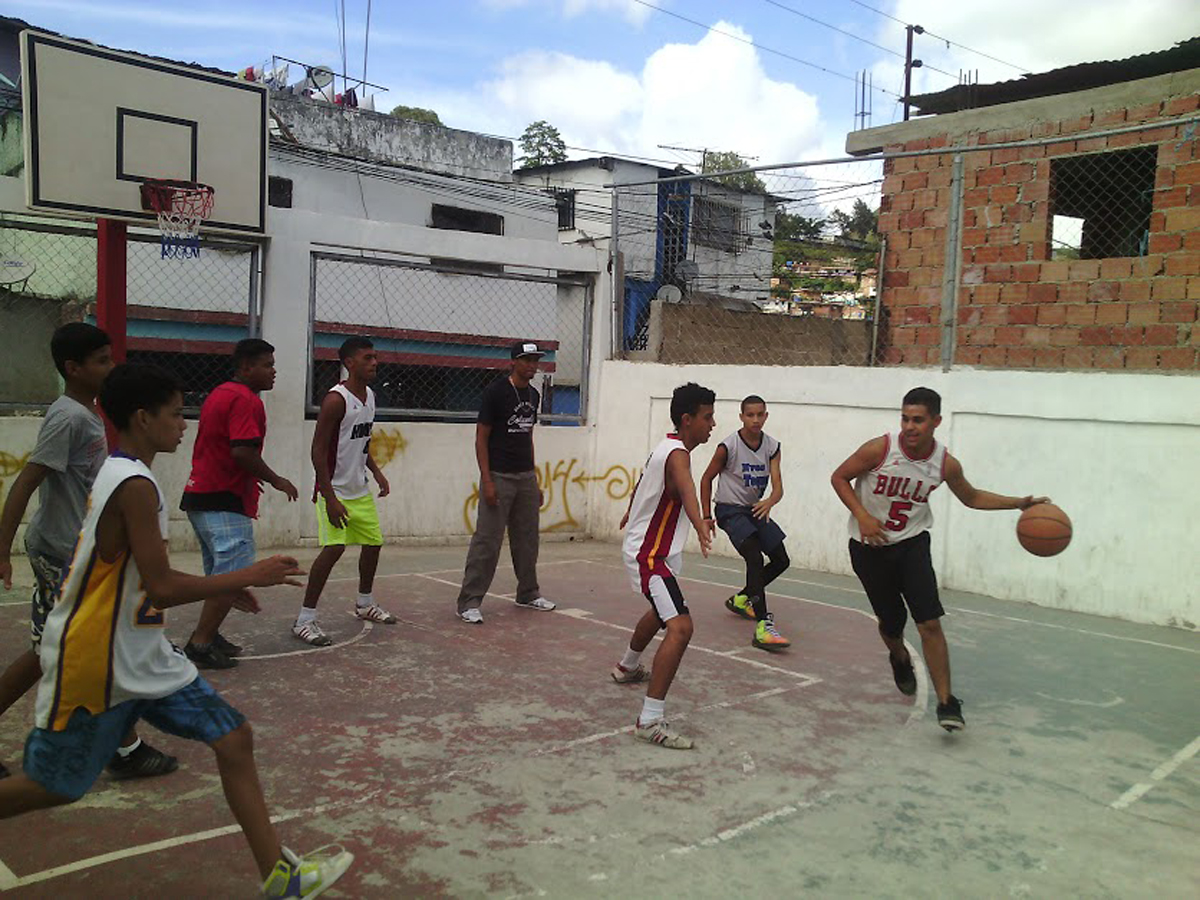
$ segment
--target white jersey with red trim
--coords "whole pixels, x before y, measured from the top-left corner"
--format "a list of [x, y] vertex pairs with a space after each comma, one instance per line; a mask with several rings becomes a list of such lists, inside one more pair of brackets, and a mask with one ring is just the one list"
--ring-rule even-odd
[[376, 409], [375, 394], [370, 387], [366, 387], [367, 395], [364, 403], [342, 382], [330, 389], [342, 397], [345, 403], [345, 411], [329, 451], [329, 462], [332, 488], [340, 499], [354, 499], [367, 495], [370, 490], [366, 462]]
[[669, 495], [666, 482], [666, 466], [668, 457], [676, 450], [688, 451], [676, 434], [669, 434], [654, 450], [647, 461], [631, 504], [623, 546], [623, 558], [634, 590], [644, 594], [648, 590], [650, 577], [656, 574], [666, 578], [681, 573], [683, 547], [691, 530], [689, 520], [682, 513], [682, 501]]
[[[926, 457], [917, 460], [909, 456], [901, 441], [901, 434], [883, 435], [887, 443], [883, 459], [879, 466], [860, 476], [855, 483], [856, 495], [868, 513], [883, 522], [888, 543], [894, 544], [915, 536], [929, 529], [934, 522], [929, 502], [930, 494], [943, 482], [947, 448], [937, 440]], [[857, 521], [852, 514], [849, 520], [850, 537], [861, 542], [862, 534]]]

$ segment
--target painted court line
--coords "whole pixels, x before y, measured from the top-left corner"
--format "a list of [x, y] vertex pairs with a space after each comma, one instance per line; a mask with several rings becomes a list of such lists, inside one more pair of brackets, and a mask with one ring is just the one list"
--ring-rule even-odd
[[[241, 827], [236, 824], [166, 839], [106, 853], [51, 868], [25, 876], [15, 877], [11, 883], [6, 883], [3, 874], [14, 875], [0, 862], [0, 890], [26, 886], [132, 857], [150, 854], [241, 832]], [[305, 817], [315, 816], [336, 808], [361, 804], [377, 795], [380, 791], [373, 791], [363, 797], [321, 805], [303, 810], [284, 811], [270, 817], [273, 824]]]
[[1147, 793], [1159, 782], [1166, 778], [1185, 762], [1193, 757], [1200, 749], [1200, 737], [1198, 737], [1150, 773], [1150, 781], [1134, 785], [1109, 806], [1114, 809], [1122, 809], [1127, 808]]
[[[454, 568], [435, 570], [424, 572], [404, 572], [381, 574], [375, 575], [375, 580], [408, 577], [424, 577], [458, 572], [462, 572], [463, 568], [461, 565]], [[553, 566], [577, 563], [585, 560], [568, 559], [564, 560], [543, 561], [538, 563], [539, 567]], [[351, 582], [358, 582], [358, 576], [346, 576], [348, 577], [332, 578], [328, 579], [327, 584]], [[499, 563], [496, 569], [513, 569], [512, 563]]]
[[[914, 665], [917, 682], [917, 692], [914, 698], [914, 704], [904, 725], [905, 729], [924, 717], [929, 690], [928, 676], [923, 665]], [[778, 596], [797, 601], [826, 607], [865, 616], [875, 622], [875, 617], [870, 613], [849, 607], [826, 603], [792, 595], [781, 594]], [[679, 579], [701, 584], [729, 589], [735, 587], [728, 584], [680, 575]], [[914, 647], [905, 639], [905, 646], [914, 661], [919, 658]], [[595, 565], [607, 568], [619, 569], [623, 571], [623, 567], [612, 564], [588, 560]]]
[[363, 626], [358, 634], [347, 640], [324, 647], [308, 647], [301, 649], [280, 652], [271, 654], [245, 655], [238, 657], [239, 660], [269, 660], [331, 651], [345, 648], [354, 644], [366, 637], [373, 629], [375, 623], [364, 621]]

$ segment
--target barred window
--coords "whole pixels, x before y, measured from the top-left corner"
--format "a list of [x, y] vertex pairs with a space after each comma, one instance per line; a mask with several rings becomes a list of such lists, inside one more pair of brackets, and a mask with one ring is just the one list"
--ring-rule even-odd
[[712, 200], [704, 197], [695, 197], [694, 202], [692, 221], [693, 236], [696, 243], [715, 249], [736, 253], [739, 248], [741, 233], [741, 211], [737, 206]]
[[1144, 256], [1147, 250], [1157, 159], [1157, 146], [1147, 146], [1127, 150], [1051, 159], [1051, 241], [1054, 258], [1091, 259]]
[[553, 188], [549, 191], [555, 200], [558, 218], [558, 231], [575, 229], [576, 190], [572, 189]]

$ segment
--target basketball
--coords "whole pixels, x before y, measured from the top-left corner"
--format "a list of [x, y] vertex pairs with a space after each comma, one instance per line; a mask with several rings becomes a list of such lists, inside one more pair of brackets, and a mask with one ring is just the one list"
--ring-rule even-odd
[[1030, 507], [1023, 512], [1017, 524], [1017, 537], [1022, 547], [1031, 554], [1042, 557], [1054, 556], [1062, 552], [1070, 543], [1072, 536], [1072, 525], [1070, 519], [1065, 512], [1053, 504], [1041, 503]]

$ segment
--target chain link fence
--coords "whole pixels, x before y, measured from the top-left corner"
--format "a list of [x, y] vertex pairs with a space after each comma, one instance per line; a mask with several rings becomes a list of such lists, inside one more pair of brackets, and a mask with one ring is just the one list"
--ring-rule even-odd
[[670, 363], [711, 363], [789, 365], [870, 364], [880, 246], [874, 220], [880, 204], [881, 166], [878, 160], [809, 170], [798, 168], [705, 177], [671, 175], [650, 183], [619, 184], [614, 190], [614, 240], [621, 268], [617, 281], [619, 351], [625, 358]]
[[346, 338], [358, 334], [372, 339], [380, 362], [374, 387], [379, 411], [384, 415], [431, 420], [472, 420], [477, 413], [483, 388], [510, 367], [510, 347], [517, 340], [535, 340], [545, 352], [535, 384], [542, 396], [541, 418], [547, 422], [579, 423], [585, 412], [593, 289], [591, 278], [538, 272], [497, 264], [447, 261], [425, 262], [376, 255], [318, 252], [311, 255], [309, 413], [315, 412], [324, 394], [342, 377], [336, 350]]
[[[186, 409], [194, 413], [212, 388], [232, 376], [231, 355], [235, 342], [258, 332], [259, 247], [252, 245], [205, 240], [198, 260], [162, 260], [158, 233], [129, 229], [127, 245], [127, 359], [155, 363], [174, 373], [184, 385]], [[72, 321], [95, 321], [97, 240], [94, 226], [25, 215], [0, 215], [0, 340], [10, 364], [0, 371], [0, 410], [41, 410], [59, 395], [62, 385], [49, 353], [50, 336], [59, 325]]]

